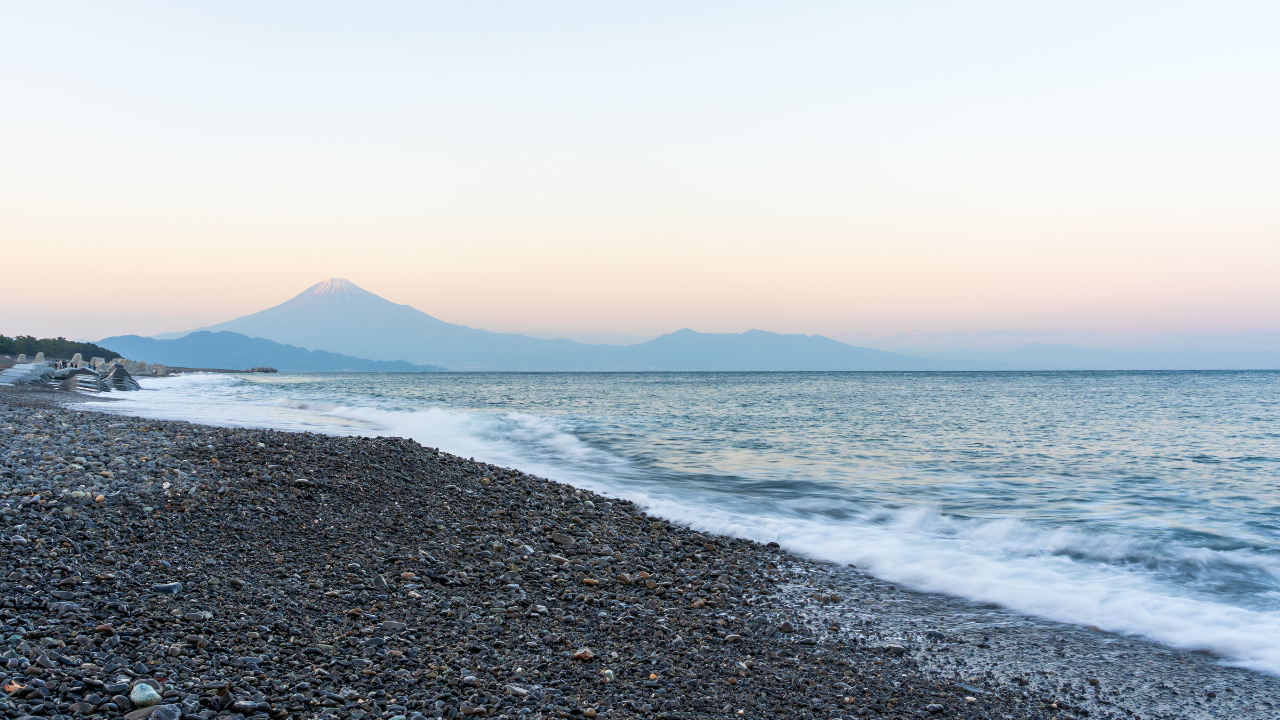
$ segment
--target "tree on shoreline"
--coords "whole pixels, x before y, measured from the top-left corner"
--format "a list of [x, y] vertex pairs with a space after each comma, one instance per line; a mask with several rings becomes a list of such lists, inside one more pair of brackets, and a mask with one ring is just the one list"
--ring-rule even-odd
[[32, 357], [39, 352], [43, 352], [47, 358], [68, 359], [79, 352], [86, 361], [93, 357], [101, 357], [107, 360], [123, 357], [119, 354], [92, 343], [68, 341], [65, 337], [37, 339], [31, 335], [11, 337], [0, 334], [0, 354], [25, 354]]

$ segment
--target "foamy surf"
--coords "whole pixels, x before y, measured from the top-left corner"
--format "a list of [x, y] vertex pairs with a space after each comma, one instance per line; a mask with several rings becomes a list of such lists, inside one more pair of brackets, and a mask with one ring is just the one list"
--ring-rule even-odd
[[[916, 589], [996, 604], [1033, 616], [1147, 637], [1174, 647], [1211, 652], [1230, 663], [1280, 676], [1280, 559], [1265, 533], [1252, 526], [1230, 532], [1229, 514], [1182, 510], [1189, 502], [1170, 502], [1164, 516], [1111, 509], [1089, 518], [1044, 519], [1069, 506], [1060, 498], [1087, 492], [1111, 499], [1116, 490], [1104, 477], [1082, 478], [1065, 487], [1061, 478], [1030, 473], [990, 479], [974, 473], [938, 473], [877, 456], [872, 474], [896, 474], [898, 481], [860, 484], [857, 470], [872, 461], [849, 456], [850, 472], [842, 476], [802, 453], [767, 455], [736, 434], [717, 446], [672, 441], [679, 434], [654, 425], [647, 444], [643, 421], [603, 417], [598, 411], [548, 415], [491, 404], [483, 409], [457, 401], [451, 408], [423, 400], [421, 392], [394, 393], [349, 376], [335, 387], [297, 377], [265, 381], [199, 374], [171, 380], [143, 380], [148, 391], [93, 409], [196, 422], [339, 434], [403, 436], [458, 455], [506, 466], [640, 503], [653, 513], [701, 530], [778, 543], [796, 553], [840, 564], [854, 564], [884, 579]], [[921, 491], [996, 495], [1024, 486], [1044, 494], [1047, 485], [1054, 489], [1041, 504], [1004, 513], [956, 513]], [[733, 473], [709, 465], [695, 473], [701, 454], [732, 458]], [[623, 431], [597, 432], [593, 428], [611, 423], [638, 437], [622, 443]], [[1196, 529], [1173, 538], [1178, 522]], [[441, 378], [415, 378], [404, 382], [442, 382]], [[505, 376], [503, 393], [511, 392], [511, 376]]]

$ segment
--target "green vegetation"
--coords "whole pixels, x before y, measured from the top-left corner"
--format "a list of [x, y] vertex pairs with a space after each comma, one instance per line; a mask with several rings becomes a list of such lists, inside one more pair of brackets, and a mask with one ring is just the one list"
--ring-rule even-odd
[[95, 357], [101, 357], [107, 360], [123, 357], [119, 354], [95, 344], [69, 341], [62, 337], [38, 339], [32, 336], [19, 336], [12, 338], [0, 334], [0, 354], [25, 354], [32, 358], [37, 352], [43, 352], [48, 359], [69, 359], [76, 353], [80, 353], [85, 361]]

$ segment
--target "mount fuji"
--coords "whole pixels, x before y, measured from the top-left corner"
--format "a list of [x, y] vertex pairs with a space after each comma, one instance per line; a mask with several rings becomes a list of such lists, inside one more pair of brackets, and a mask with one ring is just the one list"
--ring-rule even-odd
[[[707, 334], [685, 329], [631, 346], [589, 345], [563, 339], [541, 339], [517, 334], [497, 333], [445, 322], [409, 306], [393, 303], [344, 279], [331, 278], [314, 285], [288, 301], [256, 313], [197, 330], [235, 333], [299, 347], [382, 361], [405, 361], [464, 371], [700, 371], [985, 370], [1008, 369], [1012, 366], [989, 362], [914, 357], [847, 345], [822, 336], [786, 335], [756, 330], [735, 334]], [[173, 333], [156, 337], [163, 342], [188, 333]]]

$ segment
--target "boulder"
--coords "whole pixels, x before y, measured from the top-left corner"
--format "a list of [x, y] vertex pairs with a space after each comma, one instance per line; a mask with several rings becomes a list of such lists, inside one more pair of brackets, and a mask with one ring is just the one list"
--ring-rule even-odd
[[0, 384], [17, 385], [48, 385], [53, 379], [54, 371], [51, 366], [40, 363], [20, 363], [0, 372]]
[[98, 373], [85, 367], [63, 368], [53, 373], [53, 380], [58, 383], [59, 389], [72, 391], [77, 390], [91, 392], [105, 392], [111, 390], [102, 380]]
[[125, 368], [125, 366], [119, 363], [113, 363], [104, 381], [109, 388], [118, 391], [135, 391], [141, 389], [137, 382]]

